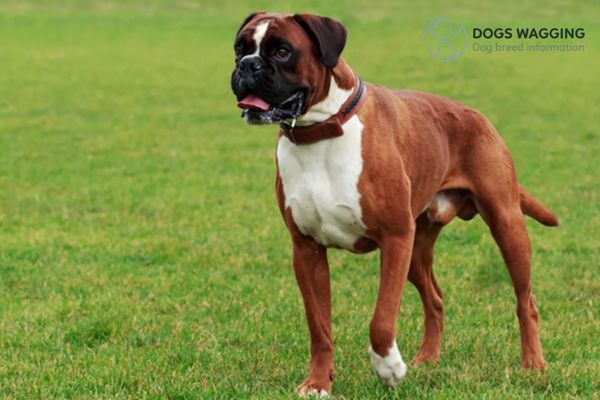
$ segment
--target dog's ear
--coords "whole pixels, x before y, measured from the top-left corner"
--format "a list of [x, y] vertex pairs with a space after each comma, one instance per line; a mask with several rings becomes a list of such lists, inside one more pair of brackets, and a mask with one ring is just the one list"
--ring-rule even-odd
[[265, 12], [261, 11], [259, 12], [254, 12], [247, 16], [239, 28], [236, 34], [236, 35], [239, 34], [239, 33], [247, 23], [251, 21], [254, 17], [260, 14], [265, 14]]
[[332, 68], [336, 66], [346, 42], [347, 32], [344, 26], [339, 22], [329, 18], [317, 16], [310, 14], [295, 14], [294, 18], [306, 32], [318, 50], [321, 63], [328, 68]]

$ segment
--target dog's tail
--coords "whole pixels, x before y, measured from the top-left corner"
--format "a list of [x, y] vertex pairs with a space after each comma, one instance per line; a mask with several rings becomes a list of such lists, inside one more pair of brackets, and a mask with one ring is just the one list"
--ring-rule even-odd
[[521, 186], [519, 186], [520, 192], [520, 203], [521, 209], [524, 214], [529, 216], [546, 226], [558, 226], [558, 221], [555, 215], [546, 207], [538, 200], [530, 194]]

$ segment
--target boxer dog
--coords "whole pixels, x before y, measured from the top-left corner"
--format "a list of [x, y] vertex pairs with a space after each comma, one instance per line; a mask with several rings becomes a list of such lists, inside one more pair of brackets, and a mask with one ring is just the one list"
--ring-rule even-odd
[[524, 368], [543, 368], [544, 362], [538, 328], [538, 314], [530, 280], [530, 245], [524, 219], [525, 214], [548, 226], [557, 226], [556, 216], [518, 184], [512, 159], [507, 147], [490, 122], [476, 110], [438, 95], [406, 90], [397, 91], [363, 82], [340, 56], [345, 45], [347, 33], [343, 25], [335, 20], [308, 14], [285, 15], [260, 12], [248, 16], [237, 33], [234, 46], [236, 59], [231, 84], [243, 117], [250, 124], [278, 124], [276, 193], [279, 207], [293, 243], [293, 268], [303, 299], [311, 340], [309, 374], [296, 391], [301, 395], [325, 395], [330, 393], [334, 376], [330, 289], [327, 248], [332, 247], [363, 253], [379, 249], [381, 253], [379, 290], [370, 328], [370, 360], [382, 383], [395, 386], [404, 376], [407, 369], [396, 343], [396, 320], [405, 283], [408, 279], [418, 289], [424, 309], [424, 332], [420, 349], [412, 361], [414, 365], [439, 361], [443, 319], [442, 294], [432, 270], [434, 244], [442, 228], [456, 216], [467, 221], [479, 213], [488, 226], [501, 252], [514, 286]]

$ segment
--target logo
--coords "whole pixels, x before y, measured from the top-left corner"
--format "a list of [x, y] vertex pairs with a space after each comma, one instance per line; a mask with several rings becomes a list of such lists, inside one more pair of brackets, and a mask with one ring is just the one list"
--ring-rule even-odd
[[426, 43], [429, 52], [432, 57], [443, 63], [455, 61], [464, 54], [468, 43], [468, 36], [466, 30], [462, 24], [457, 27], [453, 25], [449, 18], [441, 17], [430, 21], [424, 30], [422, 36], [422, 40]]

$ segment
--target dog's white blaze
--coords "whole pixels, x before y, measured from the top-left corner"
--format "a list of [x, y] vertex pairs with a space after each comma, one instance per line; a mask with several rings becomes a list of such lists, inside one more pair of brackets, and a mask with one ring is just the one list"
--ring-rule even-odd
[[254, 52], [245, 56], [240, 60], [243, 60], [252, 57], [259, 57], [261, 43], [268, 29], [269, 24], [269, 20], [259, 23], [254, 31], [253, 38], [256, 47]]
[[396, 341], [394, 341], [388, 352], [388, 356], [382, 357], [379, 355], [369, 345], [369, 352], [372, 365], [383, 383], [392, 386], [397, 385], [405, 375], [407, 371], [407, 367], [402, 358], [397, 346]]
[[353, 89], [346, 90], [339, 87], [333, 77], [331, 77], [330, 89], [326, 98], [320, 102], [314, 105], [304, 114], [298, 118], [298, 125], [309, 125], [318, 122], [322, 122], [338, 112], [341, 107], [348, 98], [349, 98], [353, 91]]
[[362, 221], [362, 213], [360, 205], [360, 196], [357, 185], [363, 166], [361, 151], [361, 142], [363, 125], [356, 114], [343, 125], [344, 136], [330, 139], [307, 145], [296, 145], [284, 136], [279, 140], [277, 151], [277, 159], [285, 197], [285, 206], [291, 208], [293, 220], [303, 234], [311, 236], [318, 242], [326, 246], [331, 245], [353, 250], [355, 241], [364, 235], [365, 227]]
[[270, 21], [268, 20], [263, 22], [262, 22], [256, 26], [255, 31], [253, 35], [253, 39], [255, 42], [256, 47], [254, 53], [250, 55], [253, 56], [259, 55], [261, 43], [267, 31], [268, 27]]

